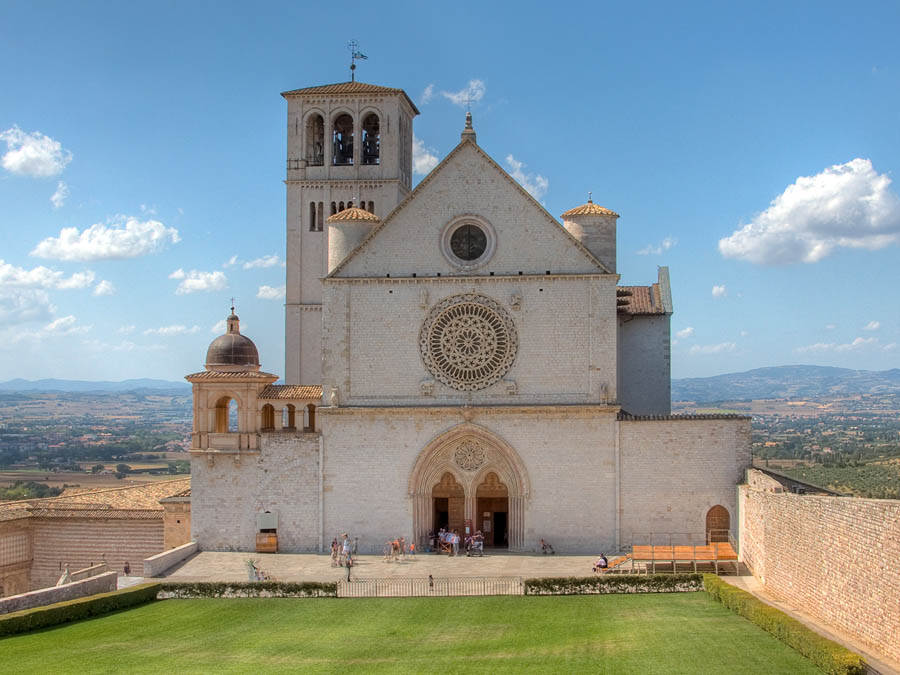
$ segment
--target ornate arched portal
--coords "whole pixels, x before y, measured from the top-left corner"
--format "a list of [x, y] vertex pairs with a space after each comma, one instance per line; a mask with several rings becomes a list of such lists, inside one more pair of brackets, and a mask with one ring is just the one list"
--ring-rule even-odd
[[463, 495], [463, 520], [472, 520], [475, 527], [481, 530], [478, 508], [479, 488], [483, 498], [486, 485], [499, 490], [501, 485], [506, 494], [506, 541], [511, 550], [520, 550], [524, 547], [525, 504], [529, 494], [529, 483], [524, 464], [513, 448], [501, 438], [484, 428], [470, 423], [464, 423], [432, 440], [420, 453], [410, 475], [408, 488], [413, 504], [413, 530], [416, 543], [422, 542], [432, 528], [436, 527], [435, 487], [449, 482], [445, 474], [452, 476], [453, 482], [461, 486]]

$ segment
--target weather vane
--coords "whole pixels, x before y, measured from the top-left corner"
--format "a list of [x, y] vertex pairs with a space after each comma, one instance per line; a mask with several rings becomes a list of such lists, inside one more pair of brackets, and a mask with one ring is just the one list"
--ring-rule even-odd
[[351, 65], [350, 67], [351, 81], [355, 81], [355, 71], [356, 67], [355, 60], [367, 60], [368, 57], [359, 51], [359, 42], [354, 39], [348, 42], [348, 48], [351, 53]]

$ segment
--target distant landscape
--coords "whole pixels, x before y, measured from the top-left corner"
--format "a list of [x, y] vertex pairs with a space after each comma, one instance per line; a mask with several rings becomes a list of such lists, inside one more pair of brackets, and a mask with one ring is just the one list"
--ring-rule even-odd
[[[163, 479], [189, 472], [192, 393], [188, 382], [143, 379], [109, 382], [54, 380], [18, 380], [0, 382], [0, 499], [28, 498], [58, 494], [65, 486], [92, 487], [117, 486]], [[815, 485], [859, 496], [900, 499], [900, 370], [864, 371], [827, 367], [794, 365], [758, 369], [712, 377], [672, 380], [673, 413], [734, 413], [752, 416], [754, 463], [773, 468]]]

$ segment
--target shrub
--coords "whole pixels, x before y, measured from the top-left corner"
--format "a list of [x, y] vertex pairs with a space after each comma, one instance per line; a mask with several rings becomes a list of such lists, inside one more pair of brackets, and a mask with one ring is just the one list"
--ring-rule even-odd
[[160, 598], [201, 598], [248, 597], [337, 597], [337, 583], [307, 582], [281, 582], [270, 581], [266, 582], [208, 582], [186, 583], [163, 583], [159, 594]]
[[160, 587], [159, 583], [148, 583], [117, 591], [110, 592], [11, 613], [0, 617], [0, 636], [21, 633], [96, 616], [146, 603], [155, 599]]
[[746, 591], [735, 587], [723, 581], [715, 575], [704, 575], [703, 586], [709, 594], [728, 608], [770, 633], [808, 658], [827, 673], [835, 675], [862, 675], [865, 671], [861, 656], [811, 630], [798, 621], [776, 608], [765, 603]]
[[573, 577], [526, 579], [524, 583], [525, 595], [566, 595], [589, 594], [633, 593], [684, 592], [703, 590], [703, 579], [701, 574], [666, 574], [634, 575], [602, 574], [590, 577]]

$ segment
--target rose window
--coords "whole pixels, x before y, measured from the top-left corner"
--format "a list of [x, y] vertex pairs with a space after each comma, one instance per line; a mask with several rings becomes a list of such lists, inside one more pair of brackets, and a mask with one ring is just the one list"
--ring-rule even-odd
[[484, 449], [475, 441], [463, 441], [454, 453], [455, 464], [466, 471], [473, 471], [480, 467], [485, 461]]
[[432, 309], [420, 333], [421, 353], [426, 366], [436, 379], [457, 390], [472, 391], [483, 389], [499, 381], [510, 368], [515, 358], [517, 347], [517, 337], [514, 323], [503, 308], [491, 299], [477, 294], [468, 294], [448, 297]]

